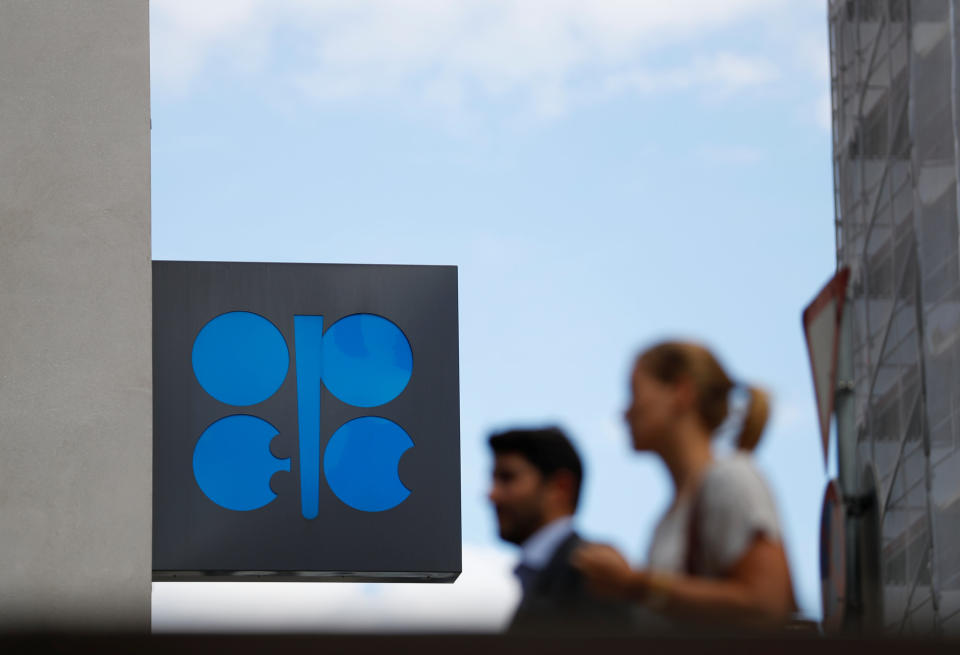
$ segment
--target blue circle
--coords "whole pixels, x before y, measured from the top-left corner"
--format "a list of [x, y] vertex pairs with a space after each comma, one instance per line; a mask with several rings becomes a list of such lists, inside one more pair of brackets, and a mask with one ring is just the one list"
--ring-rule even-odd
[[398, 477], [398, 464], [403, 454], [414, 445], [408, 434], [396, 423], [381, 417], [362, 417], [346, 422], [331, 436], [324, 453], [324, 473], [331, 490], [342, 502], [355, 509], [368, 512], [378, 512], [388, 510], [402, 503], [411, 494]]
[[287, 375], [290, 357], [287, 345], [281, 333], [272, 322], [256, 314], [240, 310], [223, 314], [209, 321], [198, 334], [193, 345], [192, 362], [195, 375], [202, 388], [214, 398], [229, 405], [246, 406], [262, 402], [274, 394], [282, 385]]
[[384, 404], [394, 399], [405, 389], [411, 377], [413, 366], [412, 351], [408, 340], [400, 328], [386, 318], [371, 314], [354, 314], [343, 318], [332, 325], [323, 336], [323, 380], [328, 389], [340, 400], [351, 405], [361, 407], [372, 407]]

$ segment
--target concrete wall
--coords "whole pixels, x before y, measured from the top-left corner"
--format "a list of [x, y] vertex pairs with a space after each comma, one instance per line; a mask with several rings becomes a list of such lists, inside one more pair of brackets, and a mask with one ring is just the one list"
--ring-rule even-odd
[[23, 627], [149, 630], [151, 558], [151, 354], [149, 179], [149, 61], [147, 0], [0, 0], [0, 630]]

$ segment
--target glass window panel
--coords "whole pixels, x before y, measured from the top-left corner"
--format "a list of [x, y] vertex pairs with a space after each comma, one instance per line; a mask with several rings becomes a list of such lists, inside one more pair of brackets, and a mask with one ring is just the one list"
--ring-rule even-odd
[[956, 539], [955, 534], [951, 534], [951, 528], [960, 525], [960, 502], [956, 500], [945, 507], [935, 509], [938, 529], [942, 532], [946, 530], [947, 534], [941, 534], [937, 544], [939, 573], [944, 589], [960, 589], [960, 540]]
[[914, 22], [924, 22], [943, 21], [947, 19], [948, 15], [948, 6], [946, 0], [912, 0], [911, 5], [911, 17]]
[[920, 254], [923, 267], [928, 270], [943, 265], [950, 256], [955, 254], [957, 250], [957, 221], [955, 188], [952, 184], [931, 203], [923, 207], [921, 215], [920, 244]]

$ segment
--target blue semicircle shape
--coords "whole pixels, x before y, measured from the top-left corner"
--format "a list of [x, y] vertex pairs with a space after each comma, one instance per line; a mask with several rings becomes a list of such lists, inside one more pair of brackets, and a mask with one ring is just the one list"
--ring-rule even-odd
[[270, 480], [275, 473], [290, 470], [290, 459], [277, 459], [270, 451], [270, 443], [279, 432], [265, 420], [249, 415], [231, 415], [216, 421], [205, 430], [196, 444], [193, 457], [193, 469], [195, 478], [201, 490], [213, 502], [227, 509], [238, 511], [247, 511], [260, 508], [272, 502], [276, 497], [270, 486]]
[[415, 445], [408, 434], [396, 423], [382, 417], [361, 417], [347, 422], [336, 431], [328, 442], [324, 455], [324, 472], [331, 490], [342, 502], [355, 509], [367, 512], [377, 512], [392, 509], [404, 501], [411, 493], [400, 481], [398, 473], [399, 460], [406, 451]]
[[288, 373], [290, 357], [285, 339], [274, 324], [260, 315], [243, 311], [235, 311], [219, 315], [208, 322], [199, 332], [194, 342], [192, 353], [192, 364], [196, 378], [205, 391], [220, 402], [235, 406], [248, 406], [264, 401], [275, 393], [282, 385]]

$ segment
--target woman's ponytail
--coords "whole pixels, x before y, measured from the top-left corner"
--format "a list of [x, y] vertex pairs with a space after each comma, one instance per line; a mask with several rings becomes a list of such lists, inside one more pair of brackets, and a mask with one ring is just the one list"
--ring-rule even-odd
[[747, 390], [749, 397], [740, 432], [736, 440], [737, 448], [744, 451], [753, 451], [759, 442], [769, 415], [770, 402], [768, 393], [756, 387], [749, 386]]

